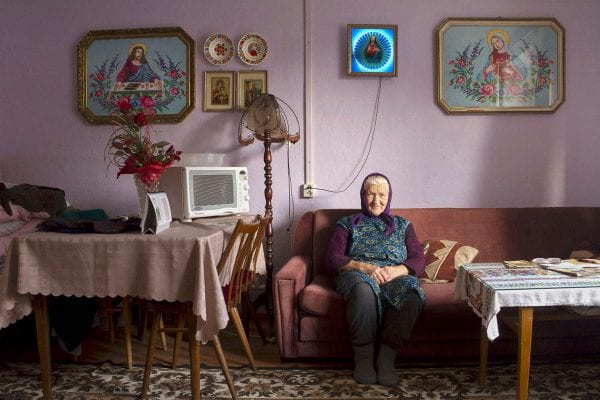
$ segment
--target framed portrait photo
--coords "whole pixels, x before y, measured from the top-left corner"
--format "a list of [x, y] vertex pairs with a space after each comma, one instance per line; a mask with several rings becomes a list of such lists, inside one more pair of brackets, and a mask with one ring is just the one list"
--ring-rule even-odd
[[89, 31], [77, 46], [78, 88], [78, 109], [89, 122], [97, 124], [110, 124], [110, 116], [116, 112], [118, 99], [128, 97], [132, 105], [151, 104], [156, 114], [152, 122], [163, 123], [181, 122], [194, 108], [194, 75], [195, 45], [193, 40], [182, 28], [177, 27], [157, 28], [108, 30]]
[[233, 110], [234, 98], [234, 71], [206, 71], [204, 77], [204, 98], [203, 111], [228, 111]]
[[347, 24], [347, 76], [397, 76], [397, 25], [369, 25]]
[[247, 109], [250, 104], [259, 96], [268, 92], [267, 79], [267, 70], [255, 71], [237, 71], [237, 109], [242, 111]]
[[553, 18], [500, 19], [468, 18], [463, 19], [449, 18], [442, 22], [437, 30], [437, 103], [447, 113], [490, 113], [523, 112], [553, 113], [565, 100], [565, 57], [564, 28]]

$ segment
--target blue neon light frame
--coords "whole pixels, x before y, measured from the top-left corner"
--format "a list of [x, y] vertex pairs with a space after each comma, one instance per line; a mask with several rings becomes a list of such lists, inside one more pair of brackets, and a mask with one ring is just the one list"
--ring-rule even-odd
[[347, 24], [347, 64], [348, 68], [347, 72], [348, 76], [397, 76], [397, 25], [381, 25]]

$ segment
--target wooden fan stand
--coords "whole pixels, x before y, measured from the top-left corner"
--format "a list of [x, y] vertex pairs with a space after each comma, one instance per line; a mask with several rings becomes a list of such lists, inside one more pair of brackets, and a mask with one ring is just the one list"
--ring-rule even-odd
[[[269, 320], [269, 336], [274, 337], [274, 325], [273, 302], [272, 288], [273, 260], [273, 233], [272, 218], [271, 218], [266, 228], [265, 237], [265, 252], [266, 278], [265, 291], [259, 295], [253, 303], [255, 309], [261, 306], [265, 306]], [[265, 217], [273, 216], [272, 205], [272, 198], [273, 194], [272, 187], [272, 156], [271, 149], [272, 139], [270, 130], [264, 130], [264, 167], [265, 187], [264, 191], [265, 199]]]
[[275, 339], [272, 284], [273, 276], [273, 214], [272, 199], [273, 195], [272, 184], [272, 166], [271, 168], [272, 159], [271, 146], [273, 142], [281, 142], [288, 141], [292, 143], [298, 142], [300, 138], [299, 135], [291, 136], [286, 135], [281, 137], [277, 136], [273, 139], [271, 130], [265, 128], [262, 139], [257, 133], [255, 136], [258, 140], [262, 140], [264, 144], [264, 167], [265, 187], [264, 191], [265, 199], [265, 217], [271, 217], [266, 228], [265, 237], [265, 247], [266, 280], [264, 292], [260, 294], [253, 303], [254, 310], [263, 305], [267, 312], [269, 323], [269, 330], [270, 342], [274, 343]]

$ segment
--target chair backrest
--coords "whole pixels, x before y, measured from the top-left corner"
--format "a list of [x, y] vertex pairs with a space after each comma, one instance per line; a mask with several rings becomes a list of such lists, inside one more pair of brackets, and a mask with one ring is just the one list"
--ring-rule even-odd
[[264, 238], [267, 226], [271, 218], [258, 215], [256, 222], [245, 222], [240, 219], [237, 223], [220, 259], [217, 269], [220, 274], [227, 263], [233, 260], [233, 265], [229, 284], [224, 291], [225, 298], [228, 308], [234, 307], [240, 303], [242, 293], [248, 290], [248, 286], [254, 281], [258, 256], [262, 248], [262, 242]]

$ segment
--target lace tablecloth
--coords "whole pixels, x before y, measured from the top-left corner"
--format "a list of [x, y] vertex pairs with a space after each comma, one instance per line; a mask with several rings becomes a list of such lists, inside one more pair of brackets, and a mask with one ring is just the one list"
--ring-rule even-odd
[[[228, 317], [221, 286], [228, 282], [227, 271], [219, 278], [216, 268], [225, 243], [235, 224], [235, 218], [185, 223], [175, 221], [171, 223], [171, 228], [157, 235], [143, 235], [139, 233], [109, 234], [67, 234], [51, 232], [35, 232], [12, 240], [4, 267], [0, 267], [0, 329], [32, 312], [31, 294], [97, 297], [133, 296], [147, 299], [188, 302], [192, 301], [194, 314], [198, 316], [197, 339], [206, 342], [227, 325]], [[257, 267], [258, 272], [264, 273], [264, 256]]]
[[574, 306], [600, 306], [600, 276], [586, 277], [573, 277], [540, 268], [507, 268], [501, 263], [475, 263], [462, 265], [458, 270], [455, 288], [455, 297], [467, 301], [476, 314], [482, 318], [482, 323], [487, 331], [487, 335], [490, 340], [496, 339], [499, 335], [497, 316], [502, 307]]

